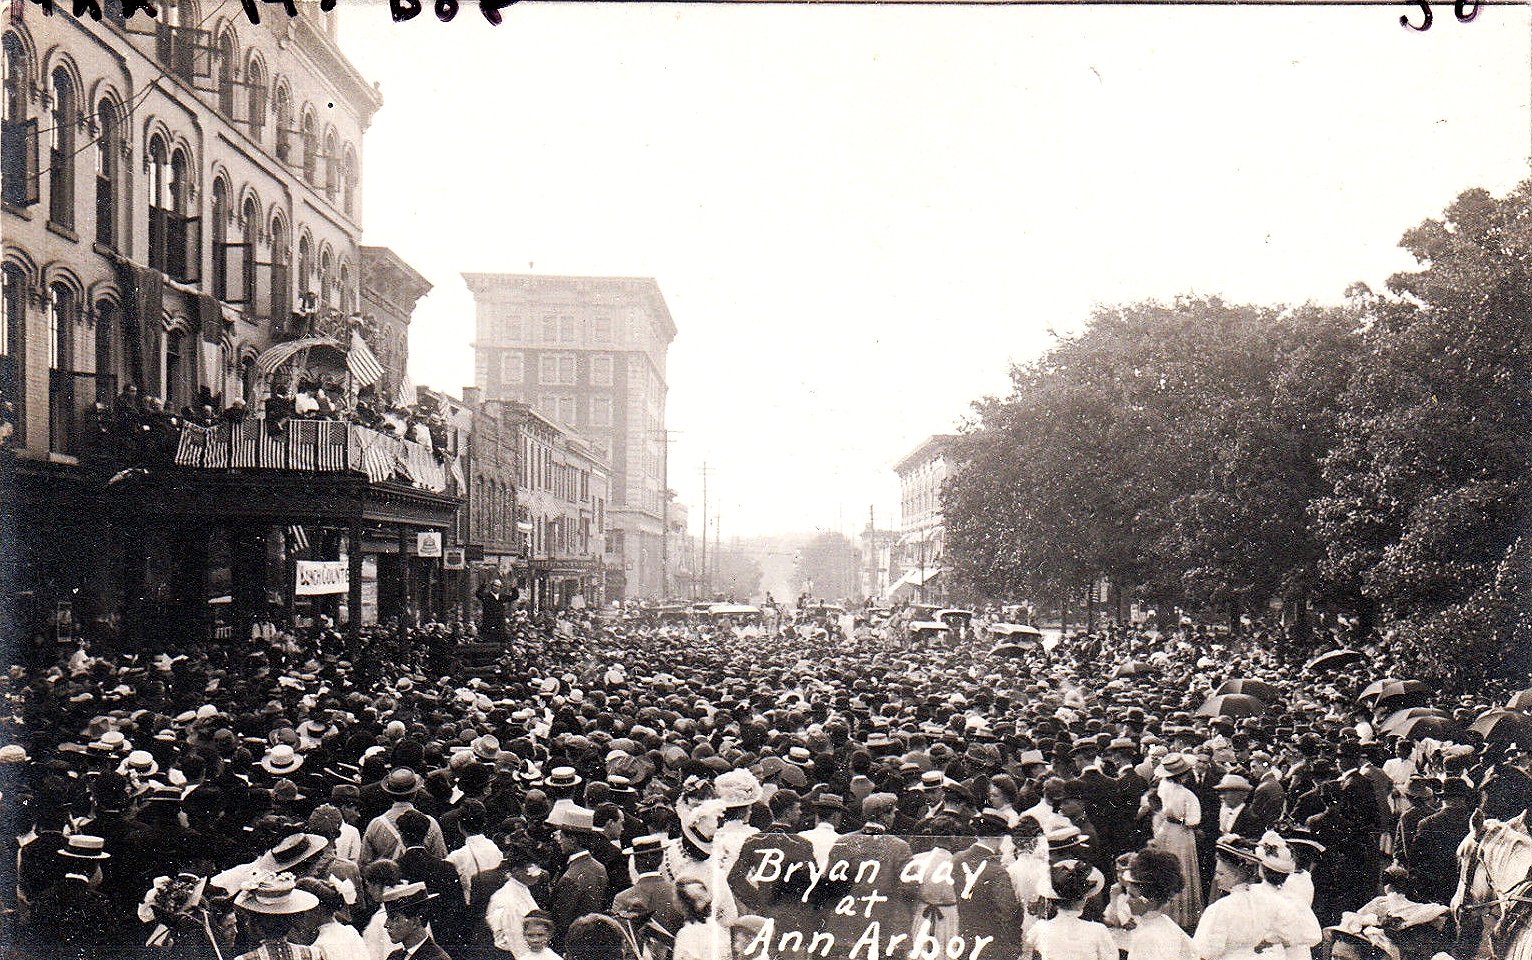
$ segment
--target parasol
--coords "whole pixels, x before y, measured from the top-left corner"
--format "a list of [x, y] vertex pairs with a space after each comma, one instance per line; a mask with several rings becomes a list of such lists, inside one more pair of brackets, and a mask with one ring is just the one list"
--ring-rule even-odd
[[1253, 695], [1241, 693], [1211, 695], [1197, 711], [1197, 715], [1207, 717], [1226, 716], [1235, 718], [1261, 716], [1266, 712], [1267, 708], [1265, 703]]
[[1312, 659], [1305, 665], [1305, 669], [1319, 671], [1333, 670], [1343, 666], [1359, 663], [1367, 659], [1366, 655], [1359, 651], [1348, 648], [1341, 648], [1323, 653]]
[[1268, 682], [1256, 679], [1237, 678], [1224, 681], [1216, 690], [1215, 694], [1243, 694], [1252, 696], [1268, 704], [1272, 703], [1280, 699], [1280, 694], [1276, 687]]

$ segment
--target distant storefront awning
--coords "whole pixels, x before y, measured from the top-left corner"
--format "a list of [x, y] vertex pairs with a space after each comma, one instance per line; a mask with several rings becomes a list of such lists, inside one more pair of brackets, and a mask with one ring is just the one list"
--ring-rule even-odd
[[924, 586], [939, 577], [942, 571], [939, 567], [912, 568], [902, 577], [890, 585], [889, 592], [890, 597], [902, 588], [912, 588]]

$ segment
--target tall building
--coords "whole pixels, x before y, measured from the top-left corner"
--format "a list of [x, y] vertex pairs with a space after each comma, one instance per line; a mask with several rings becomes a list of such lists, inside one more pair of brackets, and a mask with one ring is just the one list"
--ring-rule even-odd
[[608, 596], [660, 597], [669, 589], [665, 581], [668, 470], [665, 422], [667, 350], [677, 332], [657, 283], [653, 279], [469, 273], [463, 276], [476, 301], [476, 384], [488, 399], [517, 400], [587, 440], [597, 457], [612, 466], [608, 548], [616, 569], [608, 571]]
[[906, 569], [904, 575], [888, 587], [890, 598], [907, 599], [912, 594], [918, 599], [938, 601], [944, 598], [946, 586], [942, 581], [945, 535], [941, 489], [950, 472], [949, 454], [957, 437], [951, 434], [937, 434], [928, 437], [898, 461], [893, 468], [900, 481], [901, 497], [900, 552]]
[[[423, 444], [381, 434], [343, 416], [359, 396], [387, 407], [402, 376], [408, 313], [429, 284], [383, 248], [362, 248], [362, 140], [383, 98], [338, 48], [335, 13], [306, 2], [293, 18], [276, 9], [252, 25], [239, 5], [199, 0], [158, 0], [158, 16], [123, 17], [121, 2], [107, 0], [100, 21], [14, 2], [3, 26], [3, 158], [4, 309], [0, 324], [0, 548], [0, 632], [9, 635], [220, 635], [256, 618], [328, 615], [353, 626], [429, 612], [435, 558], [417, 549], [417, 535], [450, 527], [457, 504], [456, 462]], [[322, 392], [339, 410], [289, 420], [301, 392], [306, 403]]]

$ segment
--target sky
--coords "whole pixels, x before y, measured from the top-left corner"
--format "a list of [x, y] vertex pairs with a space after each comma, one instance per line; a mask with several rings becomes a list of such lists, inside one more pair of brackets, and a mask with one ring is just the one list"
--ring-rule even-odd
[[380, 84], [385, 103], [364, 139], [364, 242], [389, 246], [436, 285], [413, 314], [410, 367], [414, 382], [457, 393], [473, 379], [474, 304], [459, 274], [494, 271], [655, 277], [679, 331], [669, 353], [670, 482], [701, 531], [701, 464], [709, 465], [709, 509], [726, 539], [779, 532], [860, 529], [872, 509], [880, 527], [899, 522], [893, 464], [931, 433], [957, 430], [976, 398], [1007, 393], [1010, 369], [1086, 323], [1093, 306], [1196, 293], [1255, 303], [1336, 303], [1356, 279], [1380, 290], [1390, 274], [1415, 266], [1397, 240], [1471, 186], [1502, 194], [1528, 176], [1532, 31], [1527, 7], [1486, 7], [1467, 25], [1440, 6], [1429, 32], [1410, 33], [1397, 20], [1415, 7], [1004, 6], [517, 3], [491, 28], [471, 3], [448, 25], [430, 14], [396, 25], [381, 1], [343, 2], [339, 43], [365, 77]]

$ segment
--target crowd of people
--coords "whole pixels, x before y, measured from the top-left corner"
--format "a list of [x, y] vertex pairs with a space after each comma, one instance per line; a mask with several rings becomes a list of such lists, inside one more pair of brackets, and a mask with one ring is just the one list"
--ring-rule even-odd
[[[76, 647], [9, 671], [0, 775], [5, 838], [2, 942], [28, 956], [515, 960], [1057, 960], [1239, 960], [1312, 957], [1336, 938], [1395, 958], [1490, 956], [1483, 915], [1449, 909], [1459, 889], [1458, 848], [1482, 821], [1513, 821], [1532, 801], [1522, 744], [1459, 730], [1512, 690], [1431, 691], [1436, 736], [1391, 733], [1383, 711], [1424, 700], [1361, 697], [1368, 682], [1391, 671], [1385, 656], [1322, 671], [1278, 659], [1258, 631], [1240, 640], [1191, 630], [1164, 635], [1114, 628], [997, 660], [981, 638], [916, 649], [887, 631], [839, 638], [784, 617], [767, 632], [569, 611], [557, 625], [533, 623], [505, 591], [499, 667], [472, 677], [458, 671], [434, 626], [361, 645], [282, 632], [256, 640], [116, 654]], [[1206, 709], [1215, 688], [1237, 678], [1260, 700]]]

